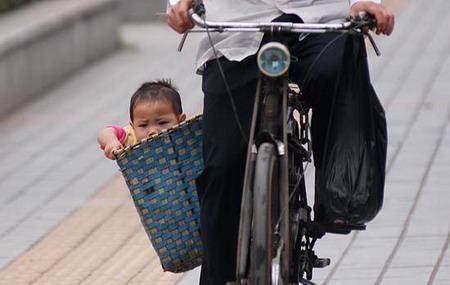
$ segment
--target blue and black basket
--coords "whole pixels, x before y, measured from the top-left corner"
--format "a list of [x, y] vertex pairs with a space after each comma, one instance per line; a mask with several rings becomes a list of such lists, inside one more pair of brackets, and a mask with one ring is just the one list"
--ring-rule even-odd
[[202, 244], [200, 230], [200, 220], [199, 201], [194, 180], [203, 172], [203, 163], [201, 147], [202, 135], [202, 116], [197, 116], [162, 133], [142, 141], [135, 145], [124, 149], [117, 153], [117, 162], [129, 188], [131, 195], [144, 227], [165, 271], [176, 272], [184, 272], [200, 265], [202, 257]]

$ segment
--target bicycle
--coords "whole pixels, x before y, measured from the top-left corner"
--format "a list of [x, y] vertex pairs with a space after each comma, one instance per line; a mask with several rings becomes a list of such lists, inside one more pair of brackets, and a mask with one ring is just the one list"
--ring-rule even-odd
[[[327, 230], [311, 219], [312, 208], [308, 205], [304, 173], [307, 166], [312, 160], [311, 141], [309, 134], [309, 108], [298, 86], [290, 82], [288, 74], [291, 56], [287, 47], [280, 42], [270, 41], [260, 48], [257, 57], [258, 68], [260, 72], [254, 105], [244, 182], [239, 230], [236, 275], [236, 281], [228, 284], [311, 284], [313, 268], [325, 267], [330, 264], [330, 259], [317, 257], [313, 249], [316, 241], [324, 236]], [[367, 34], [378, 55], [379, 51], [365, 28], [374, 26], [374, 21], [360, 15], [343, 23], [329, 24], [308, 24], [275, 22], [265, 23], [249, 23], [239, 22], [225, 23], [207, 22], [203, 17], [205, 10], [201, 4], [197, 4], [189, 11], [193, 22], [204, 30], [193, 30], [189, 32], [264, 32], [273, 35], [283, 33], [301, 33], [354, 32]], [[363, 230], [364, 226], [334, 229], [335, 233], [347, 234], [352, 230]], [[180, 51], [186, 37], [186, 33], [180, 45]], [[300, 121], [293, 116], [296, 111]]]

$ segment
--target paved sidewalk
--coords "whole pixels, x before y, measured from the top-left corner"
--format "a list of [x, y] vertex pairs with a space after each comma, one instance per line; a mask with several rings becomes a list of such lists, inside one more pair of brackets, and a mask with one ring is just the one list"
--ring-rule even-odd
[[[388, 38], [376, 38], [383, 55], [379, 58], [375, 57], [372, 49], [368, 45], [373, 82], [387, 113], [389, 136], [388, 166], [384, 205], [382, 210], [375, 220], [369, 223], [366, 231], [345, 236], [339, 235], [328, 235], [317, 242], [316, 254], [322, 257], [330, 257], [332, 264], [327, 268], [314, 271], [314, 281], [322, 285], [377, 284], [450, 284], [450, 253], [448, 248], [450, 239], [450, 193], [448, 189], [450, 182], [450, 35], [445, 31], [448, 19], [445, 15], [450, 9], [450, 2], [440, 0], [431, 2], [423, 1], [389, 1], [388, 5], [403, 4], [396, 20], [397, 25], [394, 34]], [[188, 285], [197, 284], [199, 272], [198, 270], [181, 278], [179, 285]], [[313, 176], [310, 170], [308, 177], [309, 189], [313, 188]], [[436, 25], [436, 18], [444, 22]]]
[[[124, 48], [108, 58], [99, 61], [49, 90], [39, 100], [32, 102], [0, 122], [0, 148], [2, 152], [0, 159], [0, 267], [0, 284], [73, 284], [83, 281], [90, 283], [89, 276], [107, 266], [113, 255], [131, 238], [130, 242], [137, 241], [138, 252], [145, 253], [152, 250], [141, 227], [127, 190], [120, 179], [109, 185], [111, 179], [120, 176], [116, 163], [105, 159], [96, 142], [96, 134], [100, 128], [110, 124], [126, 125], [128, 121], [128, 108], [131, 95], [144, 81], [165, 77], [172, 77], [181, 91], [184, 108], [189, 117], [201, 113], [202, 98], [199, 78], [194, 71], [195, 36], [187, 43], [182, 54], [176, 51], [181, 36], [173, 33], [164, 23], [125, 25], [121, 30]], [[146, 263], [153, 258], [152, 253], [141, 260], [150, 270], [138, 266], [135, 271], [131, 270], [131, 281], [140, 269], [157, 274], [161, 272], [158, 262]], [[102, 217], [96, 218], [97, 210], [85, 206], [92, 199], [97, 200], [96, 204], [99, 212], [105, 211]], [[75, 216], [86, 217], [69, 227], [65, 226]], [[107, 198], [92, 198], [98, 193], [108, 192]], [[95, 246], [110, 247], [106, 253]], [[136, 232], [146, 239], [133, 238]], [[114, 284], [124, 284], [121, 279]], [[152, 284], [155, 278], [148, 277]], [[113, 284], [109, 281], [98, 284]], [[135, 276], [139, 282], [143, 278]]]
[[[107, 124], [126, 124], [128, 103], [131, 94], [142, 81], [167, 76], [175, 78], [181, 90], [186, 111], [191, 116], [201, 112], [200, 78], [194, 74], [193, 65], [195, 38], [190, 38], [182, 54], [176, 52], [179, 37], [162, 24], [125, 25], [121, 31], [126, 48], [82, 71], [51, 89], [46, 94], [0, 122], [0, 147], [3, 151], [0, 157], [0, 284], [176, 284], [197, 284], [198, 270], [186, 275], [163, 273], [141, 226], [126, 189], [114, 163], [104, 159], [95, 142], [96, 130]], [[390, 37], [377, 39], [383, 56], [377, 59], [369, 48], [374, 85], [387, 112], [389, 128], [389, 155], [384, 207], [375, 220], [369, 223], [366, 231], [345, 236], [328, 235], [317, 243], [317, 255], [332, 258], [332, 266], [315, 271], [314, 280], [319, 284], [450, 284], [450, 255], [448, 247], [450, 239], [450, 192], [447, 188], [450, 182], [450, 34], [445, 30], [450, 23], [447, 13], [450, 9], [450, 2], [443, 0], [428, 1], [404, 1], [397, 18], [396, 32]], [[312, 174], [307, 178], [312, 185]]]

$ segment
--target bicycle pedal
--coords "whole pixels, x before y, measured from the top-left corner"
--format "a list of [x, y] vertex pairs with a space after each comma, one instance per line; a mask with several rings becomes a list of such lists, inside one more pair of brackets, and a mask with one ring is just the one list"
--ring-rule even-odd
[[330, 258], [318, 258], [314, 261], [313, 266], [315, 268], [323, 268], [329, 266], [331, 262]]

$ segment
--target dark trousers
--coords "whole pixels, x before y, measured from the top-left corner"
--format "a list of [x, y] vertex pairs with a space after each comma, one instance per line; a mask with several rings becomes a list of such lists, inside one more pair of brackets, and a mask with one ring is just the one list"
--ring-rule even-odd
[[[205, 170], [197, 181], [199, 194], [201, 199], [201, 223], [204, 246], [204, 255], [200, 285], [219, 285], [234, 279], [236, 262], [236, 251], [241, 197], [247, 146], [237, 126], [233, 110], [217, 65], [216, 61], [209, 61], [203, 75], [204, 109], [203, 125], [204, 129], [204, 154]], [[313, 108], [312, 129], [315, 165], [320, 169], [326, 158], [324, 146], [331, 135], [335, 139], [347, 139], [332, 131], [337, 122], [333, 122], [333, 113], [340, 111], [337, 101], [353, 95], [368, 97], [376, 101], [377, 108], [382, 108], [371, 86], [368, 71], [364, 42], [361, 36], [324, 35], [308, 35], [303, 41], [298, 41], [298, 36], [288, 36], [281, 39], [288, 44], [292, 54], [299, 59], [291, 65], [290, 77], [299, 84]], [[237, 115], [247, 136], [249, 132], [258, 73], [254, 55], [240, 62], [229, 61], [221, 57], [220, 61], [231, 89], [237, 111]], [[351, 137], [352, 132], [358, 132], [362, 130], [351, 130], [342, 135]], [[327, 45], [332, 42], [327, 49], [317, 58]], [[342, 90], [347, 90], [347, 94], [342, 94]], [[265, 41], [270, 39], [265, 36]]]

